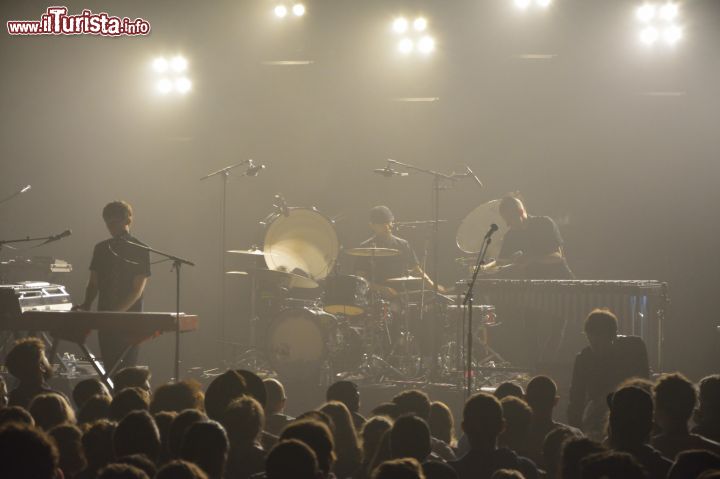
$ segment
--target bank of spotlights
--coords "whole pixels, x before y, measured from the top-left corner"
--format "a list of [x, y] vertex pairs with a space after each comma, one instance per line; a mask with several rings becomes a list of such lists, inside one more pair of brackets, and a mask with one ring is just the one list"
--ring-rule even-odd
[[534, 8], [537, 9], [546, 9], [551, 6], [552, 0], [512, 0], [516, 9], [522, 11], [526, 11]]
[[398, 17], [392, 23], [392, 31], [399, 39], [396, 43], [396, 51], [405, 56], [416, 54], [423, 56], [427, 56], [433, 53], [436, 47], [435, 40], [428, 32], [428, 20], [424, 17], [417, 17], [413, 19], [409, 19], [405, 17]]
[[635, 17], [640, 27], [638, 35], [639, 42], [648, 47], [653, 47], [657, 45], [664, 45], [670, 47], [676, 46], [683, 39], [683, 31], [678, 21], [680, 13], [679, 5], [676, 3], [668, 2], [663, 4], [655, 3], [645, 3], [638, 7], [635, 12]]
[[306, 13], [306, 8], [304, 4], [300, 3], [295, 3], [293, 4], [278, 4], [274, 7], [273, 12], [276, 18], [280, 19], [284, 19], [290, 17], [303, 17]]
[[171, 57], [158, 57], [153, 60], [152, 65], [152, 69], [156, 75], [155, 84], [155, 91], [163, 96], [174, 94], [184, 95], [188, 93], [192, 90], [192, 82], [187, 76], [188, 62], [186, 58], [180, 55], [176, 55]]

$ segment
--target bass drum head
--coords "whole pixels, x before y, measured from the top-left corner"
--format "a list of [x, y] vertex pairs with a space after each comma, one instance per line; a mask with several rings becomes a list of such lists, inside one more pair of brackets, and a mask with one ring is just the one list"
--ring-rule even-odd
[[289, 210], [288, 216], [278, 215], [271, 223], [266, 232], [264, 240], [265, 261], [269, 269], [296, 273], [300, 270], [314, 280], [320, 280], [325, 278], [333, 268], [339, 253], [339, 242], [337, 234], [331, 221], [323, 215], [315, 210], [304, 208], [294, 208]]
[[328, 356], [327, 343], [328, 343], [327, 332], [329, 326], [323, 323], [328, 323], [331, 327], [335, 321], [335, 317], [321, 311], [305, 309], [285, 309], [269, 325], [266, 338], [266, 349], [269, 361], [274, 370], [283, 377], [290, 378], [294, 380], [306, 378], [319, 372]]
[[496, 199], [483, 204], [477, 207], [466, 216], [461, 223], [458, 229], [456, 237], [458, 247], [464, 252], [470, 254], [475, 254], [479, 252], [481, 248], [486, 234], [492, 224], [497, 224], [499, 229], [494, 235], [486, 253], [486, 259], [497, 258], [502, 246], [504, 236], [507, 231], [507, 227], [499, 212], [499, 206], [500, 200]]

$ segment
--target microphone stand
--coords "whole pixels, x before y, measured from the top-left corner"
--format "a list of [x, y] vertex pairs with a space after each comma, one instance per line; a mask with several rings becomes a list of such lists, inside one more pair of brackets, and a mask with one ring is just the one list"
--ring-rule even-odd
[[166, 258], [173, 262], [173, 269], [176, 274], [176, 309], [175, 314], [176, 318], [175, 327], [175, 346], [174, 369], [174, 377], [176, 383], [180, 381], [180, 294], [181, 265], [195, 266], [195, 264], [185, 259], [157, 250], [153, 248], [130, 241], [125, 240], [124, 242], [130, 245], [148, 252], [157, 254]]
[[[225, 167], [206, 175], [199, 180], [202, 181], [217, 176], [222, 177], [222, 196], [220, 208], [221, 223], [220, 228], [221, 245], [220, 258], [221, 269], [220, 274], [221, 295], [220, 300], [220, 329], [219, 336], [221, 344], [221, 359], [225, 361], [225, 342], [226, 336], [225, 332], [226, 312], [226, 256], [227, 247], [226, 242], [227, 204], [227, 187], [231, 170], [241, 166], [251, 164], [252, 160], [248, 159]], [[241, 176], [249, 176], [245, 174]]]
[[5, 240], [0, 240], [0, 251], [2, 248], [5, 244], [11, 244], [28, 242], [41, 241], [45, 240], [45, 241], [54, 239], [59, 235], [50, 235], [50, 236], [30, 238], [29, 236], [24, 238], [19, 239]]
[[468, 284], [468, 289], [462, 304], [468, 311], [468, 324], [466, 358], [466, 368], [465, 372], [466, 378], [466, 401], [472, 393], [473, 380], [472, 353], [473, 331], [472, 326], [473, 316], [474, 288], [481, 266], [484, 262], [485, 256], [492, 239], [491, 235], [496, 230], [492, 229], [486, 234], [474, 268], [472, 279]]

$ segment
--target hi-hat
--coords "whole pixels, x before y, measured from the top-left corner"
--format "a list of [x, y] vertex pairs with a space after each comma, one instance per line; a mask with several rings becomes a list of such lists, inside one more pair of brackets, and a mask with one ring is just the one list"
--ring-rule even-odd
[[256, 256], [263, 256], [271, 253], [267, 253], [260, 249], [254, 248], [250, 248], [252, 249], [242, 250], [229, 250], [225, 251], [228, 253], [235, 254], [249, 255]]
[[412, 276], [403, 276], [401, 277], [389, 278], [384, 281], [389, 282], [409, 282], [420, 281], [424, 278], [420, 277]]
[[289, 288], [312, 289], [319, 287], [318, 283], [312, 279], [298, 274], [281, 271], [262, 269], [254, 269], [247, 271], [229, 271], [225, 274], [238, 276], [255, 275], [258, 279], [271, 282], [278, 286]]
[[381, 257], [396, 256], [400, 254], [400, 251], [396, 249], [385, 248], [363, 247], [353, 248], [344, 250], [345, 253], [352, 256], [371, 257]]

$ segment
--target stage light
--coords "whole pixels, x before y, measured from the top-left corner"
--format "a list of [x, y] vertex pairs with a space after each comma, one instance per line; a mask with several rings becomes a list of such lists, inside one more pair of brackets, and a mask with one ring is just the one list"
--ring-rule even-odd
[[521, 10], [525, 10], [528, 9], [531, 4], [531, 0], [514, 0], [514, 3], [517, 8]]
[[435, 50], [435, 42], [433, 38], [429, 36], [423, 36], [419, 41], [417, 45], [418, 51], [424, 54], [428, 54]]
[[167, 78], [161, 78], [156, 84], [156, 88], [159, 93], [164, 94], [162, 95], [169, 94], [173, 89], [173, 84], [171, 80]]
[[412, 40], [408, 38], [403, 38], [398, 44], [398, 49], [400, 53], [407, 54], [411, 53], [414, 49], [414, 45]]
[[652, 27], [645, 27], [640, 33], [640, 41], [646, 45], [651, 46], [655, 44], [659, 38], [659, 34], [656, 28]]
[[656, 9], [655, 5], [649, 4], [642, 4], [636, 11], [636, 16], [638, 20], [644, 23], [648, 23], [648, 22], [652, 21], [656, 13]]
[[169, 64], [167, 60], [163, 57], [159, 57], [153, 60], [152, 66], [155, 71], [159, 73], [163, 73], [167, 71], [169, 66]]
[[403, 17], [399, 17], [394, 20], [392, 25], [393, 31], [399, 34], [403, 34], [403, 33], [407, 32], [409, 24], [407, 19]]
[[552, 0], [536, 0], [536, 3], [539, 7], [544, 8], [548, 8], [552, 2]]
[[415, 31], [422, 32], [426, 30], [427, 26], [427, 19], [423, 17], [419, 17], [415, 19], [413, 23], [413, 27]]
[[660, 8], [659, 13], [660, 18], [668, 22], [674, 20], [678, 15], [679, 9], [677, 4], [671, 3], [667, 3]]
[[663, 33], [663, 37], [665, 41], [668, 45], [672, 46], [678, 43], [682, 38], [682, 31], [680, 27], [676, 26], [671, 26], [666, 29]]
[[172, 70], [179, 73], [185, 71], [187, 68], [187, 61], [183, 56], [177, 55], [170, 60], [170, 66]]
[[304, 15], [306, 11], [306, 9], [304, 5], [299, 3], [293, 5], [292, 10], [293, 14], [298, 17], [300, 17]]
[[192, 85], [191, 81], [187, 78], [185, 77], [181, 77], [175, 81], [175, 87], [176, 91], [182, 94], [184, 94], [188, 93], [191, 89]]
[[288, 12], [287, 7], [283, 5], [277, 5], [274, 9], [274, 13], [276, 17], [280, 18], [284, 18], [287, 16]]

